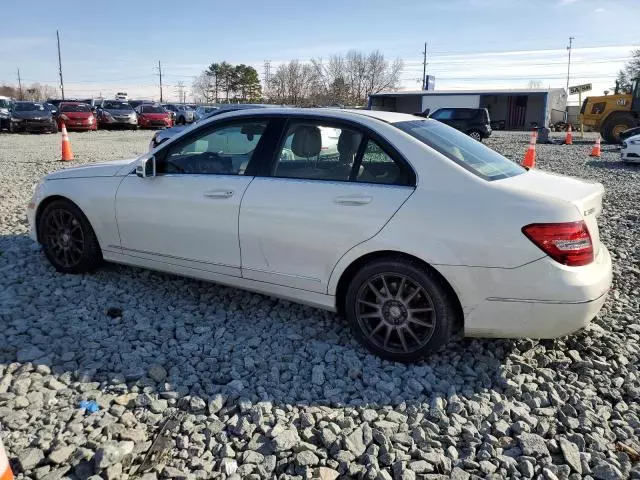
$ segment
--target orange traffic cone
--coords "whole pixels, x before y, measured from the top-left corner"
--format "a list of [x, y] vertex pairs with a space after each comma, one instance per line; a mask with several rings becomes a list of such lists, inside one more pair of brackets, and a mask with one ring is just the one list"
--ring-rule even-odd
[[61, 127], [62, 137], [62, 152], [61, 161], [70, 161], [74, 160], [74, 158], [68, 134], [66, 129], [66, 125], [62, 122], [62, 129]]
[[0, 480], [14, 480], [14, 476], [11, 469], [1, 439], [0, 441]]
[[599, 136], [598, 137], [591, 151], [590, 156], [600, 158], [601, 154], [601, 140]]
[[570, 123], [568, 126], [567, 134], [566, 132], [565, 140], [564, 144], [567, 145], [572, 145], [572, 127]]
[[528, 149], [525, 155], [521, 165], [526, 169], [530, 169], [535, 167], [536, 152], [536, 142], [537, 136], [536, 132], [532, 132]]

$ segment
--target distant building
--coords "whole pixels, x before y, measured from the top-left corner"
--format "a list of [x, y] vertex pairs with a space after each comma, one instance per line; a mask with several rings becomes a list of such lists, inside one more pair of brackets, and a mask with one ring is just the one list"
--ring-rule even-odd
[[382, 92], [370, 95], [368, 108], [374, 110], [382, 110], [409, 113], [421, 113], [428, 109], [432, 113], [439, 108], [487, 108], [490, 114], [493, 128], [511, 130], [529, 130], [534, 123], [540, 126], [564, 120], [567, 100], [566, 91], [562, 88], [550, 89], [494, 90], [476, 91], [457, 90], [449, 91], [414, 91]]

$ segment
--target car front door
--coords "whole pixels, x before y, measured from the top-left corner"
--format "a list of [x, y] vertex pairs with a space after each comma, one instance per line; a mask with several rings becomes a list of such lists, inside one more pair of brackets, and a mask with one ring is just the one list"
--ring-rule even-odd
[[330, 274], [340, 258], [351, 248], [377, 234], [414, 191], [415, 175], [389, 146], [371, 132], [330, 120], [290, 120], [284, 127], [281, 144], [268, 171], [254, 179], [247, 190], [242, 202], [239, 225], [242, 260], [242, 273], [245, 278], [326, 294]]
[[238, 233], [238, 217], [241, 200], [253, 177], [244, 174], [249, 162], [258, 161], [262, 155], [262, 138], [269, 121], [264, 118], [229, 121], [200, 128], [184, 138], [167, 146], [156, 153], [156, 176], [141, 178], [134, 174], [128, 175], [121, 183], [116, 194], [116, 217], [121, 240], [122, 253], [146, 260], [228, 275], [240, 276], [240, 251]]

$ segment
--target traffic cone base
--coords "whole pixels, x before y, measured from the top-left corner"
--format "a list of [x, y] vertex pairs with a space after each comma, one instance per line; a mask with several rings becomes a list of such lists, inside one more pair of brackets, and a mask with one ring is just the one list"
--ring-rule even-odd
[[61, 134], [62, 132], [62, 142], [61, 161], [72, 161], [74, 158], [69, 137], [67, 132], [66, 125], [62, 122]]
[[591, 151], [590, 156], [600, 158], [601, 154], [601, 141], [600, 137], [598, 137]]
[[2, 442], [0, 440], [0, 480], [14, 480], [14, 476], [10, 467]]

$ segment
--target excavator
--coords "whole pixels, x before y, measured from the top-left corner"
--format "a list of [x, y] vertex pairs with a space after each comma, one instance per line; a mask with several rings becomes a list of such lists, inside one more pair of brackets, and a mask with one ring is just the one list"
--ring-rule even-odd
[[616, 144], [621, 142], [620, 135], [623, 131], [640, 125], [640, 78], [636, 78], [633, 82], [631, 94], [621, 94], [617, 84], [614, 94], [595, 97], [587, 97], [582, 104], [578, 121], [596, 131], [600, 132], [605, 142]]

